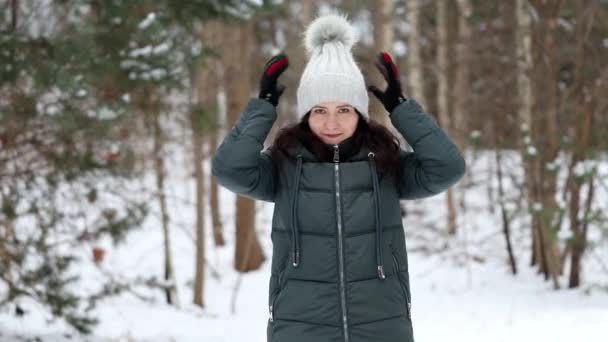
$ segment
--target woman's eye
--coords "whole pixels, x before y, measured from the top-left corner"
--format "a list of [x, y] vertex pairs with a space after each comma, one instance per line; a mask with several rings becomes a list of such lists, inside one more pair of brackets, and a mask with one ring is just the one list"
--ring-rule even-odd
[[324, 112], [325, 111], [321, 109], [317, 109], [313, 111], [315, 112], [313, 113], [323, 114]]

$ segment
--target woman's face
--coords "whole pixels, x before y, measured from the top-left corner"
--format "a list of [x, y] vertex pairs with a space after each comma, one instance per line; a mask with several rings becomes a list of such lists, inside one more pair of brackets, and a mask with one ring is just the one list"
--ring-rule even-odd
[[325, 102], [315, 105], [311, 110], [308, 120], [311, 131], [322, 140], [325, 144], [337, 144], [353, 135], [357, 127], [359, 116], [355, 110], [354, 107], [344, 102], [332, 101], [330, 102]]

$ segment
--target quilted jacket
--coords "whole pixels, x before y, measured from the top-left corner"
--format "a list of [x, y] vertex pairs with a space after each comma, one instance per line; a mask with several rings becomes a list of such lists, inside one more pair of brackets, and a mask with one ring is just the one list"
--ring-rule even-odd
[[271, 235], [273, 249], [268, 298], [267, 342], [403, 342], [414, 341], [412, 322], [412, 297], [404, 228], [399, 200], [424, 198], [440, 193], [459, 181], [465, 173], [465, 161], [457, 147], [437, 124], [413, 98], [401, 103], [390, 114], [390, 121], [412, 147], [413, 151], [400, 150], [401, 179], [377, 173], [374, 151], [365, 146], [343, 158], [340, 150], [349, 147], [350, 138], [336, 145], [327, 145], [334, 150], [334, 162], [320, 162], [303, 144], [293, 149], [281, 162], [274, 160], [269, 149], [264, 149], [264, 141], [277, 116], [275, 107], [262, 99], [252, 98], [231, 130], [216, 151], [212, 163], [212, 171], [221, 185], [236, 193], [255, 199], [274, 202]]

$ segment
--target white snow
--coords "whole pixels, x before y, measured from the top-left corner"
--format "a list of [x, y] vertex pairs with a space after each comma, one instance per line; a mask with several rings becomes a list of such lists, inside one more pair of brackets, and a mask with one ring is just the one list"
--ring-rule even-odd
[[400, 56], [398, 57], [405, 56], [407, 53], [407, 46], [404, 42], [400, 40], [396, 40], [393, 44], [393, 50], [396, 56]]
[[152, 12], [147, 15], [145, 19], [138, 24], [138, 28], [141, 30], [145, 30], [147, 28], [153, 23], [156, 18], [156, 14]]
[[117, 118], [119, 114], [113, 110], [105, 106], [100, 107], [94, 110], [90, 110], [87, 112], [87, 116], [92, 118], [96, 118], [100, 120], [111, 120]]
[[[466, 159], [472, 177], [464, 197], [465, 209], [458, 212], [459, 231], [453, 238], [446, 238], [445, 193], [427, 199], [404, 202], [408, 214], [404, 220], [410, 269], [414, 333], [417, 341], [505, 341], [556, 342], [577, 341], [596, 342], [605, 341], [608, 322], [608, 271], [605, 267], [608, 256], [608, 247], [598, 227], [590, 226], [590, 237], [596, 242], [585, 256], [581, 289], [565, 290], [569, 267], [560, 278], [562, 289], [557, 291], [529, 266], [530, 233], [526, 216], [515, 216], [512, 225], [512, 240], [516, 252], [518, 275], [511, 275], [502, 230], [496, 180], [487, 181], [495, 157], [486, 151]], [[265, 341], [268, 312], [267, 305], [271, 254], [270, 223], [273, 204], [257, 201], [257, 232], [267, 258], [260, 270], [240, 275], [233, 270], [234, 240], [234, 194], [222, 189], [220, 195], [226, 245], [218, 248], [213, 245], [209, 211], [205, 208], [207, 263], [204, 298], [206, 306], [204, 311], [191, 303], [194, 265], [193, 230], [194, 185], [188, 156], [181, 156], [177, 148], [168, 151], [170, 170], [167, 192], [176, 276], [179, 292], [180, 309], [165, 305], [161, 291], [136, 287], [137, 294], [154, 298], [156, 303], [146, 303], [129, 293], [104, 301], [94, 312], [101, 321], [87, 341], [199, 341], [212, 342]], [[115, 249], [107, 239], [98, 243], [108, 251], [101, 269], [119, 279], [155, 276], [162, 281], [163, 240], [156, 200], [151, 202], [152, 215], [143, 228], [130, 234], [124, 244]], [[17, 336], [38, 337], [45, 342], [74, 341], [64, 334], [75, 334], [60, 321], [47, 324], [48, 311], [25, 298], [19, 303], [29, 312], [25, 317], [16, 318], [11, 307], [0, 310], [0, 341], [18, 341]], [[82, 265], [83, 289], [96, 289], [106, 276], [89, 262]], [[513, 201], [520, 195], [521, 187], [505, 176], [507, 209], [512, 213], [518, 210]], [[505, 172], [515, 173], [514, 179], [521, 181], [518, 153], [504, 152]], [[607, 188], [597, 187], [595, 209], [607, 210], [608, 204]], [[154, 177], [150, 174], [143, 181], [150, 193], [154, 191]], [[608, 177], [608, 163], [598, 164], [600, 177]], [[90, 256], [90, 249], [73, 251], [82, 256]], [[466, 175], [457, 188], [464, 186], [467, 181]], [[240, 290], [233, 290], [240, 279]], [[497, 207], [492, 214], [488, 209], [492, 206]], [[204, 167], [209, 173], [209, 161]], [[560, 241], [568, 236], [564, 232]], [[558, 174], [563, 177], [563, 167]], [[456, 192], [458, 199], [463, 192]]]
[[148, 57], [151, 55], [153, 48], [152, 46], [148, 45], [147, 46], [140, 48], [132, 50], [129, 54], [129, 56], [133, 58], [142, 57]]
[[155, 55], [163, 54], [169, 50], [171, 46], [170, 42], [164, 42], [156, 46], [152, 49], [152, 53]]
[[554, 161], [550, 161], [545, 164], [545, 168], [549, 171], [556, 171], [559, 166], [558, 162]]
[[147, 73], [142, 74], [142, 77], [142, 78], [146, 79], [146, 76], [143, 76], [144, 75], [149, 74], [150, 78], [155, 80], [159, 80], [167, 76], [167, 71], [164, 69], [160, 68], [156, 68]]
[[580, 161], [575, 164], [573, 171], [574, 174], [579, 177], [582, 177], [591, 173], [596, 167], [596, 161], [592, 160], [586, 160], [584, 161]]
[[83, 97], [87, 95], [88, 93], [86, 89], [78, 89], [76, 92], [76, 96], [81, 97]]

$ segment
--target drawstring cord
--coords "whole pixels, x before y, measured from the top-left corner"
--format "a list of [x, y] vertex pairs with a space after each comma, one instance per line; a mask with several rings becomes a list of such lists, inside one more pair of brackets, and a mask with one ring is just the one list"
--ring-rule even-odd
[[[386, 277], [384, 270], [383, 259], [383, 253], [382, 221], [380, 211], [379, 184], [374, 158], [375, 154], [371, 151], [368, 155], [369, 159], [370, 170], [372, 178], [375, 214], [376, 242], [376, 251], [377, 271], [379, 279], [385, 279]], [[299, 238], [297, 214], [298, 194], [302, 165], [302, 157], [299, 153], [297, 157], [297, 161], [295, 179], [292, 197], [292, 203], [291, 214], [293, 235], [292, 244], [293, 242], [292, 250], [293, 266], [298, 268], [300, 261], [300, 253]]]
[[382, 251], [383, 251], [382, 223], [380, 211], [379, 185], [377, 173], [374, 159], [375, 155], [372, 151], [368, 153], [369, 160], [370, 170], [372, 177], [373, 191], [375, 211], [376, 242], [376, 250], [377, 272], [380, 279], [385, 279], [386, 277], [384, 270], [383, 259]]

